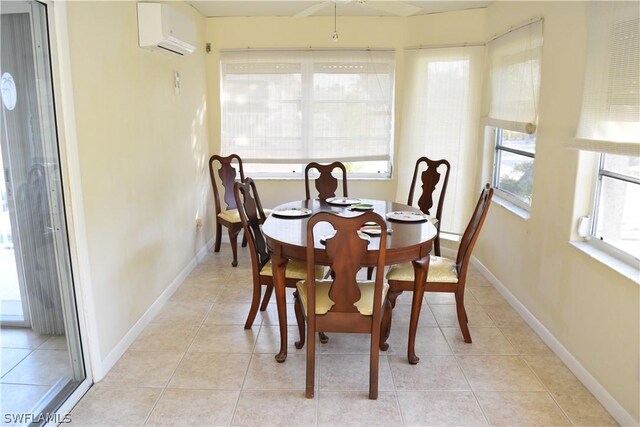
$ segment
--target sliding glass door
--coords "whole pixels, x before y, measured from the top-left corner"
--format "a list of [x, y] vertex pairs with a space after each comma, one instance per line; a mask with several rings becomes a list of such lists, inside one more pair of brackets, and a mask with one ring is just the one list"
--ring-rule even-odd
[[2, 354], [2, 369], [0, 383], [2, 398], [2, 423], [18, 424], [50, 420], [49, 416], [86, 377], [81, 348], [70, 261], [54, 104], [46, 5], [33, 1], [4, 1], [0, 2], [0, 77], [1, 88], [0, 143], [2, 176], [0, 180], [1, 207], [0, 212], [0, 342]]

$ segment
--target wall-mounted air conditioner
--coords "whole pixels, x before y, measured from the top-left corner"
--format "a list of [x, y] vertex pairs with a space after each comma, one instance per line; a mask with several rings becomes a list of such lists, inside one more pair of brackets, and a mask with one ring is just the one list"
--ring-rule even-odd
[[184, 15], [169, 5], [164, 3], [137, 3], [138, 19], [139, 46], [143, 48], [162, 51], [174, 54], [183, 55], [194, 53], [197, 37], [197, 31], [194, 22], [188, 17]]

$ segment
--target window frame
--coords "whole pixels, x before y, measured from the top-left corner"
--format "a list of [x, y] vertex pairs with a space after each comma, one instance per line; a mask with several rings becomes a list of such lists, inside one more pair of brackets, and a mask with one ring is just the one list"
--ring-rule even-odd
[[589, 244], [595, 248], [623, 262], [636, 268], [640, 266], [640, 259], [629, 253], [615, 246], [607, 241], [596, 235], [599, 206], [602, 192], [603, 178], [604, 177], [638, 185], [640, 185], [640, 179], [629, 176], [605, 169], [605, 158], [607, 153], [599, 152], [595, 167], [596, 179], [593, 192], [593, 202], [591, 210], [591, 219], [589, 229]]
[[497, 127], [493, 127], [493, 153], [494, 153], [492, 185], [496, 194], [501, 198], [518, 207], [528, 212], [531, 210], [531, 203], [527, 203], [515, 195], [499, 187], [499, 176], [498, 174], [502, 151], [533, 159], [534, 165], [535, 168], [535, 153], [531, 153], [526, 151], [520, 150], [502, 145], [502, 134], [504, 130], [509, 130], [511, 129]]

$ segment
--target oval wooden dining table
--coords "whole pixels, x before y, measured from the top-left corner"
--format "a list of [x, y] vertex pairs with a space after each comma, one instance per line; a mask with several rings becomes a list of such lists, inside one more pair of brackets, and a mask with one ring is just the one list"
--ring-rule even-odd
[[[278, 362], [285, 362], [287, 355], [287, 319], [285, 281], [285, 271], [288, 260], [292, 259], [306, 261], [306, 234], [307, 222], [311, 215], [320, 212], [331, 212], [348, 217], [357, 216], [363, 213], [346, 206], [330, 204], [323, 200], [315, 199], [290, 202], [276, 207], [264, 223], [262, 230], [266, 238], [268, 248], [272, 253], [273, 278], [276, 297], [281, 343], [279, 352], [275, 357]], [[387, 238], [386, 265], [397, 264], [412, 261], [415, 273], [414, 293], [412, 303], [407, 356], [410, 363], [415, 364], [419, 359], [415, 353], [415, 338], [429, 264], [430, 254], [437, 231], [433, 224], [426, 220], [419, 222], [402, 222], [387, 219], [388, 227], [391, 231]], [[373, 210], [386, 219], [386, 213], [397, 211], [406, 211], [421, 212], [416, 208], [394, 202], [377, 200], [361, 199], [361, 203], [373, 204]], [[329, 261], [320, 238], [333, 230], [328, 223], [320, 223], [314, 231], [315, 260], [317, 264], [328, 265]], [[362, 267], [375, 267], [377, 260], [377, 253], [379, 249], [379, 239], [372, 236]], [[294, 218], [285, 218], [278, 216], [277, 211], [282, 210], [295, 209], [308, 208], [312, 212], [309, 216]], [[381, 343], [385, 343], [389, 330], [381, 339]], [[386, 349], [386, 343], [381, 348]]]

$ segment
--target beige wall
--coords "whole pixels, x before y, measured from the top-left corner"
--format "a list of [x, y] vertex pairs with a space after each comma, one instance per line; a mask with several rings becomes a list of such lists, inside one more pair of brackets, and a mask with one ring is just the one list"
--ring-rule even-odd
[[[95, 306], [95, 321], [101, 361], [105, 359], [159, 296], [191, 261], [211, 234], [210, 192], [206, 162], [209, 151], [206, 118], [206, 85], [203, 44], [199, 42], [198, 51], [191, 56], [179, 57], [139, 49], [137, 39], [136, 2], [69, 2], [67, 16], [80, 168], [90, 266], [90, 284]], [[175, 6], [196, 20], [201, 40], [204, 19], [190, 7], [175, 2]], [[174, 94], [173, 81], [174, 69], [181, 74], [182, 88], [180, 95]], [[195, 217], [204, 217], [207, 228], [196, 232]]]
[[[400, 133], [402, 114], [403, 66], [403, 48], [420, 45], [446, 44], [484, 41], [485, 9], [476, 9], [465, 11], [406, 18], [386, 17], [338, 17], [337, 24], [339, 43], [331, 41], [333, 30], [333, 17], [313, 17], [302, 19], [282, 17], [250, 18], [209, 18], [206, 22], [206, 41], [212, 43], [212, 52], [207, 57], [207, 76], [209, 80], [209, 110], [211, 153], [220, 153], [219, 56], [220, 49], [243, 48], [303, 48], [307, 47], [322, 48], [392, 48], [396, 50], [395, 127], [395, 157], [393, 178], [389, 180], [369, 181], [349, 180], [349, 195], [383, 199], [395, 199], [399, 175], [411, 175], [415, 159], [411, 159], [408, 168], [401, 152], [402, 140]], [[300, 180], [262, 180], [257, 183], [263, 205], [270, 207], [298, 198], [304, 198], [304, 183]], [[406, 201], [408, 190], [402, 188], [400, 199]]]
[[495, 2], [487, 9], [487, 34], [491, 36], [534, 17], [544, 16], [544, 39], [539, 110], [539, 123], [534, 176], [533, 199], [530, 219], [526, 220], [493, 203], [474, 254], [636, 420], [640, 417], [639, 349], [640, 323], [640, 286], [568, 244], [579, 216], [588, 214], [592, 190], [589, 180], [578, 179], [578, 152], [564, 147], [565, 143], [574, 136], [580, 112], [586, 43], [586, 8], [584, 2]]

